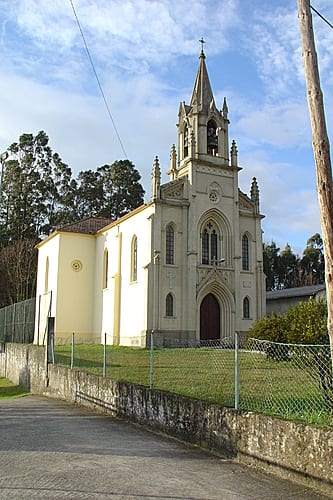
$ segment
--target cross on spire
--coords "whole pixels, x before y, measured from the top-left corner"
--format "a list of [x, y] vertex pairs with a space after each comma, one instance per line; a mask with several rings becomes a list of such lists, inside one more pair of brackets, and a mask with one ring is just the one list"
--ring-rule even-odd
[[201, 51], [203, 54], [204, 43], [206, 43], [204, 39], [203, 38], [202, 36], [201, 39], [199, 41], [201, 44]]

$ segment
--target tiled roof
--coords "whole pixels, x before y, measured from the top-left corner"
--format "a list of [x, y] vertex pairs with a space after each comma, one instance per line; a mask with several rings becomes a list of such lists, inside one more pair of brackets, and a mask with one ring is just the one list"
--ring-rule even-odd
[[97, 217], [91, 217], [77, 222], [71, 223], [65, 226], [58, 229], [58, 231], [65, 232], [69, 232], [85, 234], [96, 234], [99, 230], [113, 222], [113, 220], [109, 218]]
[[288, 288], [280, 290], [275, 290], [266, 292], [266, 299], [268, 300], [281, 299], [295, 297], [302, 297], [309, 296], [309, 297], [314, 295], [318, 292], [325, 290], [325, 284], [318, 285], [306, 286], [300, 287]]

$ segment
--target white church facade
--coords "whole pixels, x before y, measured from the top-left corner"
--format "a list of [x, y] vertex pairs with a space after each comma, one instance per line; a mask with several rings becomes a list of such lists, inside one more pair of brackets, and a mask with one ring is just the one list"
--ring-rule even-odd
[[35, 338], [35, 343], [45, 343], [47, 328], [54, 330], [55, 343], [69, 342], [74, 331], [76, 342], [103, 342], [105, 335], [108, 344], [146, 347], [149, 343], [152, 330], [157, 345], [171, 345], [180, 342], [204, 341], [224, 339], [232, 341], [236, 332], [245, 333], [256, 319], [265, 315], [265, 285], [263, 269], [262, 236], [258, 186], [254, 177], [247, 196], [238, 187], [239, 166], [236, 143], [229, 144], [229, 125], [227, 105], [225, 99], [221, 111], [216, 107], [205, 63], [205, 55], [201, 51], [196, 79], [190, 104], [181, 103], [178, 116], [178, 148], [172, 146], [170, 157], [169, 182], [161, 185], [161, 173], [158, 158], [154, 161], [152, 176], [152, 193], [150, 201], [115, 222], [97, 218], [81, 221], [54, 232], [38, 245], [38, 265]]

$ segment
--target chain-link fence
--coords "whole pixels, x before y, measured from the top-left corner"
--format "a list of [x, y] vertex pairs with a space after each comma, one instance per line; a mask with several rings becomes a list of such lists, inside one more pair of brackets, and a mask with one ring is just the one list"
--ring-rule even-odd
[[184, 342], [172, 343], [172, 347], [157, 348], [153, 350], [152, 363], [152, 386], [157, 389], [168, 391], [206, 401], [219, 403], [225, 407], [235, 407], [235, 350], [226, 340], [211, 340], [213, 341]]
[[34, 338], [35, 307], [36, 299], [32, 298], [0, 309], [0, 342], [32, 343]]
[[313, 422], [322, 422], [332, 423], [333, 407], [333, 378], [330, 345], [305, 345], [276, 343], [260, 340], [250, 339], [246, 345], [246, 349], [241, 350], [239, 354], [239, 407], [243, 409], [266, 413]]
[[252, 339], [238, 347], [237, 336], [235, 344], [225, 340], [198, 342], [172, 342], [172, 347], [155, 348], [156, 333], [151, 337], [151, 348], [116, 347], [108, 345], [88, 344], [55, 346], [55, 362], [76, 368], [87, 370], [117, 380], [122, 380], [141, 385], [219, 404], [228, 407], [249, 411], [254, 411], [297, 420], [305, 422], [332, 425], [333, 405], [333, 377], [330, 347], [326, 345], [317, 346], [280, 344]]

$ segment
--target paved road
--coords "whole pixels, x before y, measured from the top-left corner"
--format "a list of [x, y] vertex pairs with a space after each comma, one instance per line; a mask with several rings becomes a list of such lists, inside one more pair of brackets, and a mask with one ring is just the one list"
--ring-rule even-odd
[[0, 401], [0, 499], [70, 499], [161, 500], [199, 500], [288, 499], [313, 500], [323, 498], [305, 488], [218, 457], [209, 454], [199, 449], [149, 431], [139, 426], [116, 419], [96, 414], [88, 410], [56, 400], [33, 396]]

